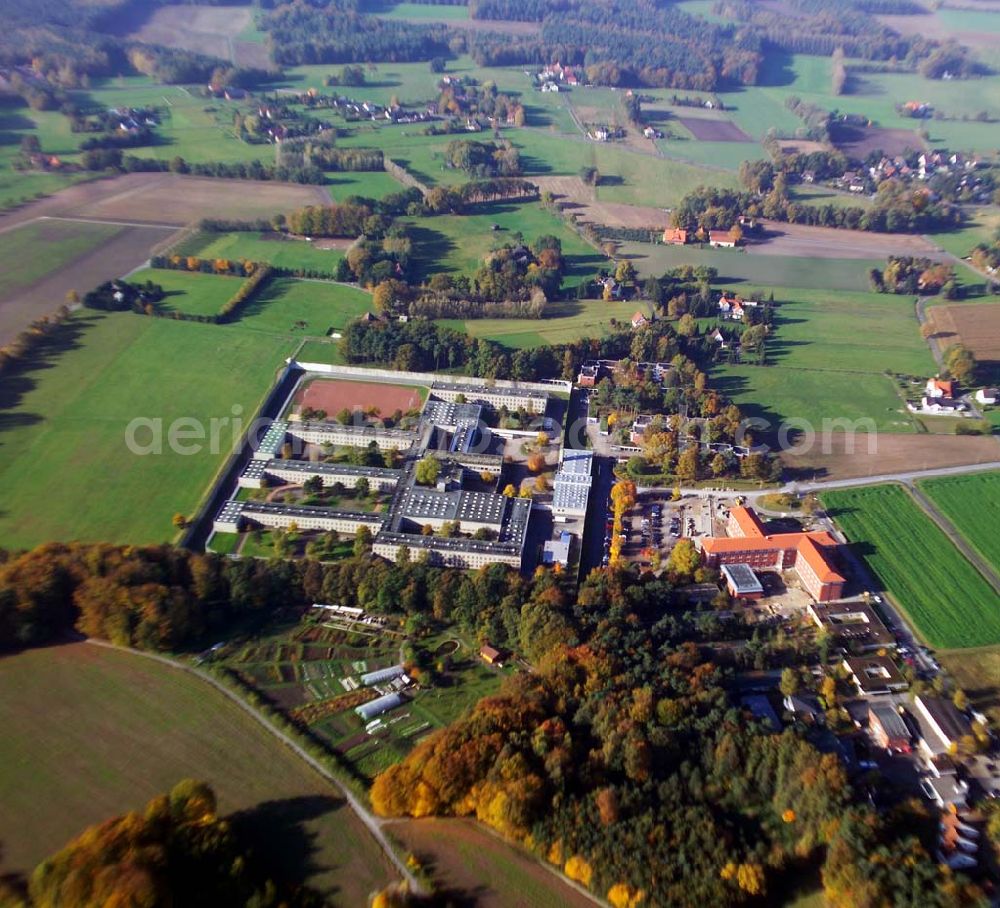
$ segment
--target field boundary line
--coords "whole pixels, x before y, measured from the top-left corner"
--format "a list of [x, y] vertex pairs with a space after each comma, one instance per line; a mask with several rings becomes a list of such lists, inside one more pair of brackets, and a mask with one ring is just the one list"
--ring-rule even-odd
[[917, 505], [938, 527], [959, 551], [983, 576], [999, 595], [1000, 593], [1000, 577], [990, 563], [972, 547], [954, 524], [945, 516], [913, 481], [906, 481], [903, 486]]
[[309, 765], [322, 777], [334, 786], [372, 835], [395, 867], [414, 892], [424, 893], [424, 887], [397, 854], [382, 829], [382, 821], [375, 817], [343, 783], [290, 737], [275, 727], [254, 707], [222, 682], [200, 669], [159, 653], [148, 652], [92, 638], [86, 638], [85, 643], [150, 659], [194, 676], [214, 688], [238, 706], [273, 736]]
[[156, 222], [124, 221], [74, 216], [42, 215], [34, 220], [50, 220], [102, 225], [138, 228], [159, 229], [176, 231], [183, 229], [183, 225]]

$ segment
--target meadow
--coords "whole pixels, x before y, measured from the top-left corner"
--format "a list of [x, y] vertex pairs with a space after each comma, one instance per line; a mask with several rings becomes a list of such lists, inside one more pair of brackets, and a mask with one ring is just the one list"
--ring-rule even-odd
[[343, 250], [323, 249], [305, 241], [286, 238], [283, 234], [264, 234], [252, 232], [217, 233], [197, 232], [181, 243], [174, 252], [181, 255], [191, 255], [211, 259], [219, 258], [265, 262], [280, 268], [295, 270], [299, 269], [332, 275], [343, 256]]
[[233, 276], [155, 268], [148, 268], [133, 273], [128, 280], [135, 283], [150, 281], [163, 287], [166, 296], [160, 305], [166, 313], [178, 312], [186, 315], [211, 316], [218, 314], [224, 304], [243, 284], [243, 279]]
[[941, 512], [958, 530], [966, 540], [992, 565], [1000, 572], [1000, 473], [994, 472], [930, 479], [918, 483], [921, 489]]
[[532, 348], [549, 344], [568, 343], [585, 337], [598, 338], [609, 334], [617, 327], [628, 324], [633, 314], [638, 310], [648, 314], [648, 304], [634, 301], [575, 300], [549, 303], [543, 319], [509, 319], [441, 320], [441, 324], [474, 337], [488, 339], [513, 349]]
[[746, 283], [761, 285], [772, 283], [782, 286], [834, 291], [864, 291], [869, 289], [868, 268], [884, 266], [884, 261], [875, 260], [810, 258], [802, 256], [760, 255], [733, 250], [705, 248], [692, 245], [682, 247], [646, 243], [627, 242], [619, 244], [619, 252], [632, 260], [641, 276], [658, 276], [670, 269], [685, 265], [702, 265], [717, 268], [720, 283], [735, 285]]
[[857, 554], [863, 557], [884, 588], [909, 618], [922, 638], [932, 646], [950, 649], [1000, 644], [1000, 614], [996, 609], [996, 592], [901, 487], [889, 484], [822, 493], [821, 497], [824, 505], [852, 543]]
[[221, 811], [248, 832], [259, 860], [292, 878], [305, 878], [338, 905], [363, 905], [370, 891], [394, 878], [390, 865], [359, 820], [330, 785], [227, 698], [197, 678], [144, 657], [81, 643], [26, 651], [0, 659], [0, 684], [6, 693], [0, 702], [0, 761], [5, 769], [0, 781], [0, 838], [4, 846], [5, 871], [27, 871], [89, 825], [142, 806], [186, 776], [204, 780], [215, 788]]
[[257, 332], [266, 332], [274, 335], [323, 337], [334, 331], [340, 331], [350, 322], [371, 309], [371, 297], [367, 292], [353, 287], [321, 281], [278, 278], [271, 281], [261, 293], [241, 310], [239, 320], [231, 327]]
[[558, 216], [547, 210], [539, 203], [511, 203], [480, 204], [465, 215], [406, 218], [414, 243], [413, 258], [421, 279], [438, 272], [470, 275], [480, 267], [484, 257], [495, 247], [511, 242], [513, 233], [521, 233], [529, 245], [542, 235], [554, 235], [560, 239], [567, 266], [564, 282], [565, 286], [575, 286], [585, 280], [590, 280], [598, 269], [610, 265], [606, 257], [587, 243]]
[[[41, 279], [98, 248], [122, 232], [121, 226], [49, 219], [26, 224], [3, 234], [0, 244], [0, 299], [22, 291]], [[57, 300], [51, 305], [53, 309], [64, 301]]]
[[[170, 519], [174, 513], [193, 513], [234, 442], [231, 427], [224, 425], [215, 454], [207, 443], [200, 453], [187, 455], [171, 451], [165, 440], [163, 454], [136, 455], [126, 445], [126, 427], [136, 417], [163, 420], [164, 433], [175, 418], [192, 417], [205, 427], [212, 417], [229, 418], [237, 406], [246, 417], [255, 412], [274, 380], [276, 370], [295, 347], [291, 336], [121, 313], [103, 314], [83, 310], [70, 319], [51, 344], [36, 353], [30, 366], [0, 378], [0, 479], [6, 492], [0, 512], [0, 541], [9, 548], [29, 547], [51, 539], [145, 543], [168, 541], [176, 535]], [[143, 430], [137, 440], [148, 443], [151, 434]]]

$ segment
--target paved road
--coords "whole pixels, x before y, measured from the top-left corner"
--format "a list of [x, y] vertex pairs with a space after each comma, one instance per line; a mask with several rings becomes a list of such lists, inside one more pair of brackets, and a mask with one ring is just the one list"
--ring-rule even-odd
[[314, 769], [337, 789], [382, 848], [386, 855], [413, 891], [420, 893], [425, 891], [422, 885], [392, 848], [383, 830], [384, 821], [374, 816], [357, 797], [320, 763], [291, 738], [271, 724], [264, 716], [237, 693], [206, 672], [167, 656], [113, 645], [104, 641], [88, 639], [89, 644], [128, 652], [134, 655], [154, 660], [197, 677], [217, 690], [233, 702]]

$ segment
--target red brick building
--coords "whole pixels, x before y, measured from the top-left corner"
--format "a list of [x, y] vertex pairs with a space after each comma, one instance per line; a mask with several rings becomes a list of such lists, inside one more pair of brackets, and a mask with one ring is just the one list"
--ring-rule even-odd
[[842, 598], [846, 579], [832, 566], [831, 556], [839, 543], [827, 532], [793, 533], [768, 535], [756, 514], [750, 509], [739, 507], [731, 509], [727, 529], [729, 537], [712, 537], [701, 540], [701, 549], [709, 566], [716, 567], [725, 564], [745, 564], [755, 570], [795, 571], [804, 587], [817, 601], [824, 602]]

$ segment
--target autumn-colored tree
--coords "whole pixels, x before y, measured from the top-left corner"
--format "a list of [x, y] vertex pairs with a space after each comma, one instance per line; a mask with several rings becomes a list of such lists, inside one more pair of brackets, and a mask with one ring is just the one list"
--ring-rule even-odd
[[527, 466], [530, 471], [534, 473], [539, 473], [546, 467], [546, 460], [544, 455], [540, 453], [535, 453], [530, 455], [527, 461]]
[[700, 563], [701, 556], [691, 539], [684, 538], [678, 540], [671, 551], [667, 561], [667, 571], [676, 576], [683, 581], [689, 581], [693, 578], [694, 574]]
[[513, 498], [517, 496], [517, 489], [514, 484], [508, 483], [503, 490], [502, 495], [508, 498]]
[[549, 482], [547, 476], [544, 474], [539, 474], [534, 481], [534, 490], [540, 493], [546, 493], [549, 489]]

